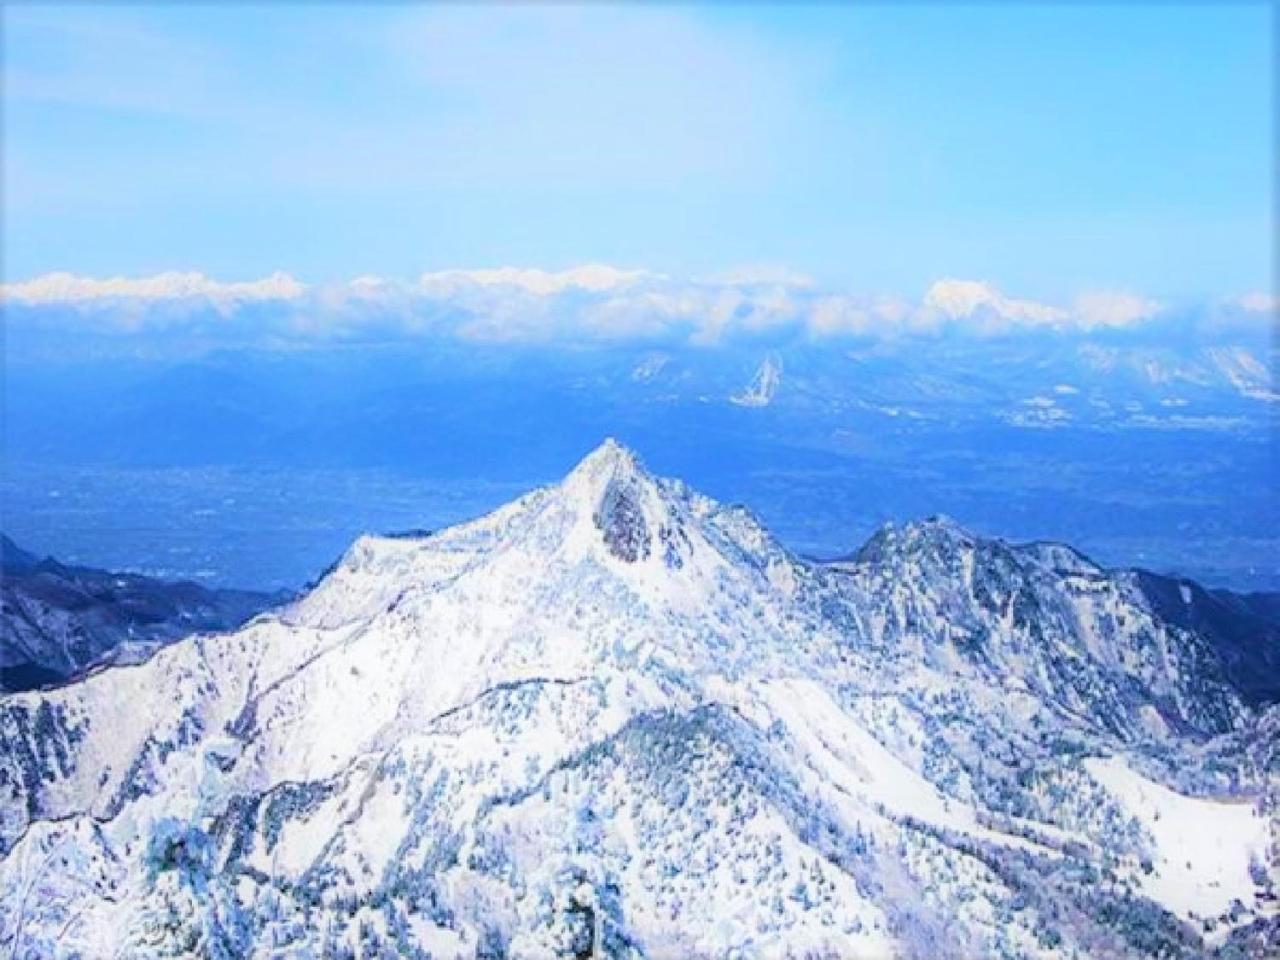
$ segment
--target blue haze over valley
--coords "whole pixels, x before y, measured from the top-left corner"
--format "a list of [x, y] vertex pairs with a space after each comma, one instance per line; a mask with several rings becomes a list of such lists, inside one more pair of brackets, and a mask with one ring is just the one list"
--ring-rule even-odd
[[75, 561], [237, 586], [296, 587], [318, 574], [358, 532], [442, 526], [486, 511], [526, 488], [551, 481], [607, 434], [627, 440], [663, 473], [682, 476], [723, 500], [748, 504], [797, 551], [826, 558], [852, 552], [883, 523], [942, 513], [993, 536], [1069, 541], [1106, 564], [1147, 567], [1246, 590], [1277, 586], [1276, 475], [1268, 304], [1240, 301], [1164, 305], [1131, 296], [1057, 306], [1010, 298], [989, 284], [940, 280], [917, 302], [886, 302], [815, 288], [807, 278], [766, 273], [687, 283], [639, 271], [588, 267], [565, 271], [454, 271], [403, 282], [367, 281], [311, 290], [285, 276], [241, 286], [176, 275], [157, 279], [160, 291], [57, 278], [15, 287], [8, 329], [6, 526], [18, 541]]

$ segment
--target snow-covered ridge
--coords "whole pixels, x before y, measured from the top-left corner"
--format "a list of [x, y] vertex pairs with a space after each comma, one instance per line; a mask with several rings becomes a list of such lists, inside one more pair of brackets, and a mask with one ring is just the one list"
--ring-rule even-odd
[[[748, 513], [651, 475], [632, 451], [608, 440], [564, 478], [475, 521], [416, 538], [361, 538], [307, 597], [234, 633], [179, 642], [142, 665], [112, 669], [57, 691], [0, 699], [0, 942], [39, 956], [590, 956], [1201, 956], [1224, 939], [1256, 935], [1277, 877], [1264, 864], [1276, 823], [1253, 752], [1259, 722], [1224, 680], [1202, 639], [1159, 618], [1132, 583], [1063, 548], [984, 540], [941, 518], [881, 533], [852, 561], [826, 565], [793, 557]], [[1217, 828], [1218, 852], [1180, 854], [1149, 814], [1164, 792]]]

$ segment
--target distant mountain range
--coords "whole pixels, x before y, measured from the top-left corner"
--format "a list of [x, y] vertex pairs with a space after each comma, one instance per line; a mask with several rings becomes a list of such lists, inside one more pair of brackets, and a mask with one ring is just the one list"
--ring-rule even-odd
[[753, 515], [652, 475], [627, 448], [607, 441], [565, 477], [470, 523], [411, 537], [363, 537], [300, 599], [233, 632], [184, 638], [138, 664], [105, 669], [58, 688], [0, 698], [0, 946], [19, 956], [434, 958], [630, 957], [1112, 958], [1249, 958], [1273, 955], [1280, 940], [1280, 782], [1275, 769], [1280, 720], [1273, 681], [1255, 682], [1275, 664], [1275, 599], [1209, 593], [1188, 582], [1104, 569], [1062, 544], [1006, 544], [940, 518], [881, 529], [856, 556], [824, 564], [788, 552]]
[[[334, 490], [363, 485], [366, 473], [389, 473], [445, 488], [475, 491], [482, 482], [524, 489], [552, 480], [604, 434], [651, 452], [654, 469], [686, 479], [719, 499], [751, 503], [779, 537], [797, 550], [831, 557], [868, 537], [882, 522], [944, 512], [979, 530], [1019, 539], [1064, 539], [1111, 565], [1175, 571], [1203, 583], [1245, 590], [1280, 590], [1280, 535], [1264, 519], [1280, 515], [1271, 436], [1277, 401], [1267, 374], [1276, 357], [1261, 327], [1245, 334], [1153, 336], [1125, 330], [1101, 331], [1089, 338], [1030, 334], [891, 340], [819, 340], [764, 331], [711, 346], [685, 343], [487, 343], [440, 339], [404, 344], [311, 344], [304, 350], [242, 349], [187, 356], [44, 359], [11, 347], [6, 369], [7, 457], [24, 467], [6, 497], [24, 524], [7, 529], [17, 539], [33, 539], [77, 509], [85, 468], [119, 468], [110, 485], [146, 484], [149, 470], [163, 479], [152, 495], [220, 514], [228, 492], [219, 472], [286, 471], [267, 481], [255, 499], [269, 504], [294, 475], [324, 474]], [[339, 510], [276, 505], [282, 534], [305, 530], [342, 531], [323, 543], [245, 536], [229, 510], [225, 536], [203, 538], [212, 546], [169, 553], [179, 522], [131, 513], [107, 553], [137, 568], [161, 557], [184, 577], [211, 570], [217, 583], [234, 585], [250, 569], [255, 583], [299, 585], [357, 532], [386, 525], [353, 494]], [[469, 515], [444, 512], [405, 521], [440, 526]], [[239, 486], [239, 508], [256, 495]]]
[[288, 594], [206, 588], [190, 582], [170, 582], [136, 574], [110, 572], [82, 566], [64, 565], [51, 558], [41, 559], [0, 534], [0, 693], [61, 683], [101, 666], [141, 661], [165, 644], [193, 633], [223, 631], [236, 628], [256, 614], [288, 599]]

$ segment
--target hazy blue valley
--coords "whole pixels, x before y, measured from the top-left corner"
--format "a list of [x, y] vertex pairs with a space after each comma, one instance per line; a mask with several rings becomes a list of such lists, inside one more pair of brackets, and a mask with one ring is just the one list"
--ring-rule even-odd
[[[70, 359], [52, 360], [53, 347], [18, 328], [12, 336], [7, 396], [6, 530], [18, 540], [65, 559], [242, 587], [297, 587], [316, 576], [357, 533], [435, 527], [477, 515], [519, 491], [555, 478], [604, 435], [616, 435], [642, 450], [660, 471], [685, 477], [724, 501], [747, 503], [795, 551], [828, 558], [852, 551], [882, 523], [943, 513], [994, 536], [1068, 541], [1110, 566], [1137, 565], [1243, 590], [1280, 587], [1274, 406], [1262, 363], [1270, 346], [1253, 335], [1179, 341], [1167, 331], [1082, 336], [1057, 334], [822, 342], [775, 336], [705, 348], [669, 343], [574, 348], [427, 342], [132, 358], [113, 341], [80, 343]], [[763, 368], [771, 376], [762, 392], [750, 393]]]

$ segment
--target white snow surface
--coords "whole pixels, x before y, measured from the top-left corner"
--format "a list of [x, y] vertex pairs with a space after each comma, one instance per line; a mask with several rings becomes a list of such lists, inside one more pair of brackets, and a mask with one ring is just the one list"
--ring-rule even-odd
[[[632, 452], [608, 440], [558, 485], [535, 491], [481, 519], [419, 538], [361, 537], [308, 596], [231, 634], [197, 637], [63, 688], [0, 699], [0, 946], [17, 956], [506, 957], [1039, 957], [1146, 956], [1171, 942], [1188, 957], [1204, 946], [1188, 912], [1235, 927], [1249, 923], [1274, 876], [1256, 876], [1276, 824], [1260, 813], [1263, 787], [1233, 746], [1254, 719], [1201, 664], [1195, 638], [1158, 622], [1126, 579], [1109, 575], [1065, 547], [984, 542], [942, 518], [881, 532], [856, 560], [826, 566], [794, 558], [751, 515], [650, 475]], [[1190, 777], [1209, 748], [1234, 771], [1230, 800], [1190, 797], [1148, 777]], [[1138, 919], [1097, 919], [1099, 895], [1156, 912]]]
[[1224, 802], [1182, 795], [1135, 772], [1120, 757], [1086, 759], [1086, 769], [1151, 836], [1155, 870], [1142, 883], [1149, 896], [1177, 914], [1219, 915], [1227, 912], [1233, 900], [1250, 903], [1256, 894], [1249, 870], [1251, 861], [1263, 864], [1270, 832], [1275, 827], [1251, 802]]
[[758, 368], [752, 379], [742, 390], [731, 397], [731, 402], [740, 406], [751, 407], [765, 407], [771, 403], [781, 383], [782, 373], [781, 361], [776, 356], [766, 356]]

